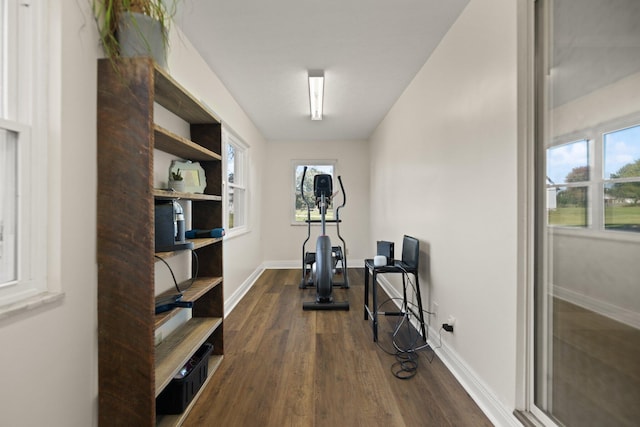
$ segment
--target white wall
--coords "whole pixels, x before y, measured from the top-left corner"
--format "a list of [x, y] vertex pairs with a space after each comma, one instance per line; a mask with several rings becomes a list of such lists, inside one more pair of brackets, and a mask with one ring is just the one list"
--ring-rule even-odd
[[60, 281], [65, 296], [60, 302], [16, 315], [0, 322], [0, 340], [3, 344], [0, 353], [0, 424], [8, 426], [89, 426], [94, 424], [97, 402], [97, 325], [96, 306], [97, 290], [96, 242], [96, 78], [97, 36], [93, 30], [93, 19], [88, 10], [89, 2], [48, 2], [49, 13], [50, 119], [49, 147], [56, 162], [52, 163], [53, 169], [48, 191], [50, 205], [61, 209], [61, 215], [52, 217], [48, 225], [52, 234], [61, 238], [50, 250], [52, 259], [60, 261], [50, 267], [49, 281]]
[[601, 233], [594, 234], [587, 232], [578, 232], [559, 230], [551, 230], [549, 234], [552, 246], [553, 268], [553, 283], [554, 295], [581, 306], [637, 328], [640, 328], [640, 293], [638, 289], [640, 246], [632, 236], [618, 238]]
[[170, 74], [187, 89], [192, 92], [221, 118], [223, 125], [231, 128], [249, 147], [249, 186], [248, 190], [249, 232], [224, 241], [224, 288], [225, 302], [240, 289], [255, 270], [262, 264], [263, 258], [261, 242], [263, 218], [260, 212], [263, 191], [262, 178], [264, 171], [264, 160], [267, 146], [262, 136], [219, 79], [211, 70], [185, 36], [174, 25], [169, 61]]
[[[51, 280], [60, 281], [65, 296], [61, 301], [0, 320], [0, 340], [3, 344], [0, 353], [0, 425], [7, 426], [85, 427], [97, 424], [97, 356], [96, 175], [96, 137], [97, 59], [101, 54], [89, 1], [49, 1], [50, 49], [50, 144], [52, 156], [60, 158], [49, 184], [50, 205], [60, 208], [60, 215], [51, 218], [49, 226], [53, 235], [59, 235], [61, 241], [50, 249], [53, 259], [59, 259], [59, 263], [53, 265]], [[260, 238], [262, 222], [258, 212], [262, 191], [260, 183], [265, 146], [263, 138], [217, 78], [206, 66], [187, 41], [174, 30], [172, 34], [173, 44], [169, 60], [170, 71], [176, 80], [205, 102], [251, 146], [252, 163], [250, 206], [254, 207], [251, 217], [251, 232], [224, 242], [225, 258], [225, 297], [234, 292], [262, 262]]]
[[463, 373], [476, 382], [475, 386], [508, 418], [515, 407], [516, 377], [517, 239], [517, 95], [516, 2], [509, 0], [472, 0], [429, 59], [380, 125], [371, 139], [371, 194], [385, 194], [384, 204], [371, 199], [371, 241], [382, 239], [394, 240], [400, 246], [403, 234], [413, 235], [421, 241], [421, 287], [425, 307], [433, 308], [436, 301], [439, 305], [437, 320], [432, 317], [432, 339], [437, 345], [438, 339], [434, 333], [450, 314], [456, 318], [455, 334], [443, 334], [443, 349], [457, 365], [457, 374]]
[[[345, 141], [283, 142], [269, 141], [266, 155], [264, 159], [263, 200], [262, 211], [264, 228], [262, 245], [266, 264], [270, 266], [282, 266], [300, 268], [302, 244], [307, 235], [307, 226], [291, 225], [291, 210], [293, 186], [292, 160], [310, 160], [337, 159], [336, 172], [341, 175], [347, 196], [347, 204], [340, 212], [342, 222], [340, 230], [349, 251], [347, 260], [349, 267], [362, 267], [362, 259], [374, 255], [375, 248], [370, 247], [368, 235], [369, 231], [369, 153], [367, 141]], [[307, 244], [307, 251], [315, 251], [315, 240], [319, 232], [319, 226], [313, 226], [310, 240]], [[328, 232], [334, 244], [340, 243], [335, 234], [335, 226], [328, 226]], [[337, 201], [342, 202], [342, 196], [338, 196]]]

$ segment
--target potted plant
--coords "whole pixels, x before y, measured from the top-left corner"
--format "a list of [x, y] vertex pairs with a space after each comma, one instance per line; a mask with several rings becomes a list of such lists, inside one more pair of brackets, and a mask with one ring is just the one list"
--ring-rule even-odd
[[159, 0], [92, 0], [94, 13], [102, 45], [108, 58], [140, 56], [151, 56], [161, 66], [166, 68], [166, 57], [168, 45], [168, 33], [171, 20], [175, 13], [175, 2]]
[[170, 173], [169, 184], [169, 188], [173, 189], [175, 191], [180, 192], [184, 192], [184, 182], [182, 174], [179, 168], [175, 171], [171, 171]]

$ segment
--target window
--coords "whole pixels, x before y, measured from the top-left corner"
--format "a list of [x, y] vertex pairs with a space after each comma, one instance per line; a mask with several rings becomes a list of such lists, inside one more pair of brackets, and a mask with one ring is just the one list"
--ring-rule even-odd
[[[320, 220], [320, 214], [317, 208], [313, 194], [313, 190], [314, 176], [318, 174], [328, 174], [332, 176], [334, 190], [334, 194], [336, 185], [335, 178], [335, 160], [323, 160], [319, 161], [301, 160], [297, 160], [293, 162], [293, 209], [292, 220], [294, 224], [304, 224], [309, 214], [312, 220]], [[327, 210], [325, 218], [329, 220], [334, 219], [334, 203], [332, 202]], [[304, 193], [304, 198], [300, 191], [300, 185], [305, 165], [307, 168], [303, 187]]]
[[604, 134], [604, 193], [605, 229], [611, 230], [640, 232], [640, 125]]
[[588, 143], [586, 139], [549, 148], [547, 152], [547, 168], [548, 224], [553, 225], [586, 227], [588, 223], [588, 196], [589, 166]]
[[223, 128], [223, 139], [225, 143], [225, 166], [226, 170], [225, 175], [225, 198], [226, 213], [225, 216], [225, 228], [228, 234], [242, 230], [246, 230], [248, 225], [247, 221], [248, 215], [247, 203], [248, 163], [248, 146], [232, 133]]
[[17, 272], [17, 201], [17, 149], [18, 133], [8, 129], [8, 124], [4, 124], [0, 129], [0, 242], [0, 287], [7, 287], [16, 283], [18, 279]]
[[45, 295], [49, 290], [47, 282], [47, 203], [46, 78], [46, 20], [45, 1], [8, 0], [0, 0], [0, 313], [9, 313], [26, 306], [20, 302], [37, 295], [42, 301], [50, 300], [52, 294]]
[[588, 138], [547, 148], [547, 202], [548, 224], [554, 226], [576, 227], [589, 228], [595, 230], [605, 230], [629, 232], [640, 232], [640, 124], [616, 130], [613, 125], [606, 124], [585, 132]]

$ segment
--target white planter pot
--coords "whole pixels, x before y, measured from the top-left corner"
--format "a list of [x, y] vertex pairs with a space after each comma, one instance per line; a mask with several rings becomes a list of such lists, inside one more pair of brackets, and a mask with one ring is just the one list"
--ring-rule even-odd
[[185, 190], [185, 185], [184, 180], [178, 181], [169, 180], [169, 187], [178, 192], [184, 192]]

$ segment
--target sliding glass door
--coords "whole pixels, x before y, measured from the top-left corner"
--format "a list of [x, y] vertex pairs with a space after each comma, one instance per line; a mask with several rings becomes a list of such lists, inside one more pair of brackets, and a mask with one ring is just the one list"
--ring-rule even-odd
[[640, 419], [640, 0], [537, 0], [536, 5], [536, 245], [534, 359], [534, 406], [555, 422], [567, 426], [637, 426]]

